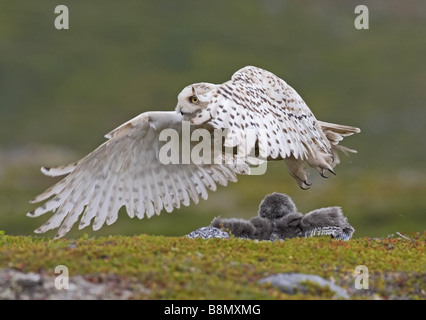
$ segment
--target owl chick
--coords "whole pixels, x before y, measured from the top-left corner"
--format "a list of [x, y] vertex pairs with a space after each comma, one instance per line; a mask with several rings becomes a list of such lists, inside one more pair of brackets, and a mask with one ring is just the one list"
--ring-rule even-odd
[[255, 235], [256, 231], [255, 227], [248, 221], [239, 218], [235, 218], [223, 219], [216, 217], [211, 221], [211, 226], [219, 229], [223, 229], [228, 230], [236, 237], [242, 238], [255, 239]]
[[282, 239], [298, 237], [302, 236], [301, 220], [303, 219], [304, 215], [298, 212], [292, 212], [277, 220], [274, 225], [274, 228], [272, 237], [275, 239]]
[[315, 235], [330, 235], [334, 238], [338, 239], [347, 240], [351, 238], [354, 232], [354, 228], [349, 224], [346, 217], [344, 217], [340, 207], [327, 207], [314, 210], [304, 215], [300, 222], [301, 233], [306, 237], [309, 237]]
[[344, 217], [340, 207], [330, 207], [317, 209], [312, 211], [305, 215], [297, 211], [295, 204], [289, 196], [279, 193], [273, 193], [265, 197], [260, 204], [257, 219], [269, 220], [272, 227], [272, 232], [268, 229], [269, 226], [259, 223], [256, 227], [257, 234], [270, 233], [270, 240], [283, 239], [297, 237], [308, 237], [316, 235], [329, 235], [337, 239], [349, 240], [352, 236], [355, 229], [347, 222], [347, 217]]
[[253, 225], [255, 229], [254, 238], [260, 240], [270, 240], [272, 232], [273, 232], [273, 222], [265, 218], [260, 217], [258, 216], [259, 217], [254, 217], [249, 220], [249, 222]]
[[271, 221], [276, 220], [284, 216], [297, 210], [295, 205], [291, 198], [287, 195], [275, 192], [266, 196], [261, 202], [259, 208], [258, 212], [258, 216], [264, 218], [271, 220]]

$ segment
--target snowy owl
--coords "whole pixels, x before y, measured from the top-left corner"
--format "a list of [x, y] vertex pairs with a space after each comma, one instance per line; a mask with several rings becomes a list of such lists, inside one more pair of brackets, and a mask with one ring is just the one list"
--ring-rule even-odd
[[[256, 161], [284, 160], [290, 174], [302, 189], [310, 187], [304, 165], [315, 168], [323, 178], [327, 170], [334, 174], [333, 168], [340, 162], [337, 151], [356, 152], [338, 144], [344, 137], [360, 132], [358, 128], [318, 121], [298, 93], [284, 81], [272, 73], [257, 67], [247, 66], [235, 72], [231, 79], [223, 84], [198, 83], [187, 86], [180, 93], [175, 111], [163, 112], [145, 112], [128, 121], [106, 135], [107, 141], [79, 161], [69, 165], [52, 168], [42, 167], [42, 172], [49, 176], [67, 176], [29, 202], [35, 203], [47, 200], [44, 204], [26, 215], [36, 217], [48, 212], [54, 212], [49, 220], [34, 232], [42, 233], [52, 229], [59, 228], [55, 238], [63, 237], [80, 218], [79, 228], [87, 227], [93, 219], [93, 229], [98, 231], [105, 223], [109, 225], [116, 221], [119, 209], [124, 205], [129, 216], [141, 218], [160, 214], [163, 208], [168, 212], [183, 205], [188, 206], [191, 199], [197, 204], [200, 198], [207, 199], [208, 190], [216, 190], [217, 184], [224, 185], [237, 180], [236, 174], [248, 174]], [[201, 139], [210, 143], [211, 151], [200, 147]], [[213, 134], [223, 130], [223, 136]]]

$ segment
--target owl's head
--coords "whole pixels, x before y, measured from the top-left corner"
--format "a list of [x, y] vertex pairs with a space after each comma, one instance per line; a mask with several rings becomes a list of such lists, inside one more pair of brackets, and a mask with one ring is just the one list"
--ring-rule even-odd
[[205, 109], [211, 100], [211, 94], [218, 85], [203, 82], [190, 85], [186, 87], [179, 93], [177, 102], [176, 111], [182, 114], [182, 115], [191, 117], [197, 113], [200, 109]]

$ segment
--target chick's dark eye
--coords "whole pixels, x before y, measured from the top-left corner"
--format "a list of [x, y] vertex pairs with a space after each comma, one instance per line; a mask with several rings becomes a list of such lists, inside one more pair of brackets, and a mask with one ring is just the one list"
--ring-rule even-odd
[[195, 96], [191, 96], [190, 98], [190, 102], [193, 103], [197, 103], [199, 101], [197, 97]]

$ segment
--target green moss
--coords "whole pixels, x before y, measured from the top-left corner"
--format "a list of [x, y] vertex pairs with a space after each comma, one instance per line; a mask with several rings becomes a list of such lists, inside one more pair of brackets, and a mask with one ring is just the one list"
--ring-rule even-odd
[[[3, 231], [0, 235], [0, 268], [13, 268], [26, 272], [44, 272], [54, 276], [54, 268], [58, 265], [68, 266], [70, 276], [81, 275], [88, 277], [94, 281], [101, 281], [105, 275], [114, 274], [143, 284], [150, 291], [137, 298], [155, 299], [328, 299], [332, 297], [329, 290], [314, 287], [306, 294], [288, 295], [269, 285], [260, 285], [256, 282], [261, 278], [277, 273], [286, 272], [296, 272], [316, 274], [332, 281], [346, 289], [355, 298], [370, 298], [374, 295], [382, 298], [405, 297], [416, 299], [424, 296], [426, 259], [423, 253], [426, 233], [414, 233], [409, 235], [411, 241], [402, 238], [376, 239], [357, 239], [346, 242], [333, 240], [326, 237], [304, 238], [297, 238], [281, 242], [253, 241], [234, 238], [228, 239], [191, 239], [184, 237], [171, 237], [140, 235], [132, 237], [126, 236], [116, 236], [91, 238], [86, 235], [76, 240], [53, 240], [44, 238], [17, 236], [7, 236]], [[361, 264], [369, 267], [370, 279], [370, 288], [366, 290], [354, 290], [354, 268]]]

